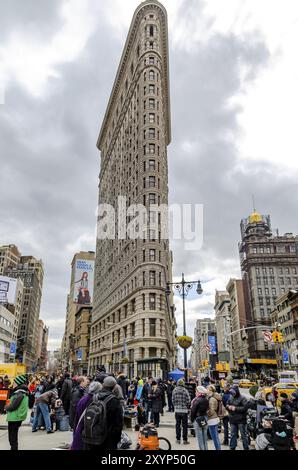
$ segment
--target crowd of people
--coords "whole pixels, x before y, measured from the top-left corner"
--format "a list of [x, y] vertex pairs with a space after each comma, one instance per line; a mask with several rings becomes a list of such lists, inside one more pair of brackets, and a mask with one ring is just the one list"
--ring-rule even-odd
[[[207, 378], [201, 385], [195, 378], [187, 383], [182, 379], [177, 381], [137, 377], [129, 381], [121, 371], [117, 375], [107, 373], [104, 367], [100, 367], [94, 376], [72, 376], [67, 372], [56, 377], [51, 375], [33, 376], [21, 375], [15, 378], [10, 392], [9, 403], [4, 410], [7, 416], [9, 442], [12, 450], [18, 450], [18, 432], [22, 423], [27, 417], [31, 408], [31, 424], [33, 433], [41, 431], [51, 434], [57, 430], [71, 430], [73, 434], [71, 450], [113, 450], [118, 448], [121, 440], [125, 410], [129, 408], [136, 409], [138, 425], [143, 426], [150, 423], [156, 428], [160, 427], [161, 417], [165, 412], [174, 413], [176, 425], [176, 444], [189, 445], [189, 431], [196, 437], [198, 450], [209, 450], [209, 440], [212, 440], [214, 449], [221, 450], [224, 445], [235, 451], [240, 440], [244, 450], [250, 450], [250, 435], [247, 427], [249, 410], [257, 408], [257, 403], [261, 403], [266, 410], [266, 402], [261, 392], [254, 400], [242, 395], [238, 386], [224, 381], [220, 383]], [[282, 393], [279, 414], [292, 432], [288, 435], [287, 446], [291, 449], [295, 449], [295, 434], [293, 430], [298, 418], [298, 394], [294, 393], [290, 397]], [[259, 439], [256, 448], [267, 448], [274, 428], [271, 422], [264, 431], [266, 439]], [[285, 428], [280, 428], [277, 433], [283, 434]], [[0, 379], [0, 389], [5, 381]], [[262, 443], [267, 442], [267, 447]], [[6, 382], [5, 386], [11, 385]]]

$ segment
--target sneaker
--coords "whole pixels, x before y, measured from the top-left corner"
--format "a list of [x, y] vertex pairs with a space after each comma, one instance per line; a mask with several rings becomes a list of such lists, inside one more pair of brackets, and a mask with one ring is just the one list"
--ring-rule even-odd
[[34, 432], [32, 433], [39, 431], [36, 429], [31, 431]]
[[52, 430], [48, 431], [47, 430], [47, 434], [50, 434], [55, 432]]
[[191, 443], [188, 441], [183, 441], [184, 446], [185, 445], [189, 445]]
[[176, 440], [177, 445], [178, 444], [181, 444], [181, 441], [180, 440]]

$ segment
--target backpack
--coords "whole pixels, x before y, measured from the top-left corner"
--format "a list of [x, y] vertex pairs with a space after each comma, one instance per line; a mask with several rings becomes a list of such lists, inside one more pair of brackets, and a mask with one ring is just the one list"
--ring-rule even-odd
[[107, 436], [108, 427], [107, 420], [107, 411], [106, 406], [109, 401], [115, 397], [115, 395], [111, 394], [102, 400], [98, 396], [94, 396], [93, 400], [86, 409], [83, 418], [84, 419], [82, 435], [82, 439], [85, 444], [100, 446], [105, 440]]

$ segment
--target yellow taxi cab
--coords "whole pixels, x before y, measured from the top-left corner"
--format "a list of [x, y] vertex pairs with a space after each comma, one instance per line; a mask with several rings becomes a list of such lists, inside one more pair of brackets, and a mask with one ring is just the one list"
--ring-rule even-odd
[[281, 403], [280, 396], [281, 393], [286, 393], [289, 399], [290, 398], [291, 398], [292, 393], [298, 391], [298, 383], [279, 383], [275, 384], [272, 388], [272, 391], [276, 400], [276, 405], [277, 407], [281, 407]]
[[256, 382], [251, 381], [248, 379], [241, 379], [238, 384], [239, 388], [249, 388], [258, 384], [254, 383]]

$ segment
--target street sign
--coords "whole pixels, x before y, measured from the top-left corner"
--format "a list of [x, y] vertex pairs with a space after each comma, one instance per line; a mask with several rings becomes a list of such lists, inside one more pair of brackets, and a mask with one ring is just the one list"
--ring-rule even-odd
[[77, 356], [77, 360], [80, 361], [82, 360], [82, 349], [78, 349], [76, 356]]
[[283, 362], [285, 363], [289, 363], [289, 355], [287, 350], [285, 349], [284, 348], [282, 352]]
[[273, 343], [273, 340], [272, 335], [270, 331], [262, 331], [262, 333], [264, 340], [265, 341], [269, 343]]

